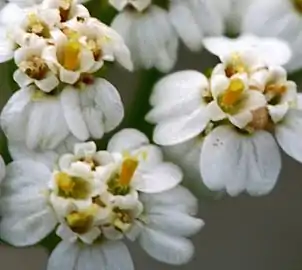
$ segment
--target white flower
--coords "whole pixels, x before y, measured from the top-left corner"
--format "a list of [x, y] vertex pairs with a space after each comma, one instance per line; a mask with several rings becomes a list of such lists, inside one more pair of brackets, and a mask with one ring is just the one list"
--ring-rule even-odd
[[153, 145], [150, 145], [149, 141], [145, 135], [133, 129], [125, 129], [113, 136], [108, 145], [108, 151], [112, 153], [118, 152], [119, 153], [125, 153], [125, 157], [122, 166], [125, 166], [125, 170], [129, 166], [136, 169], [131, 178], [126, 177], [131, 175], [125, 175], [126, 178], [123, 181], [128, 182], [131, 187], [138, 191], [146, 193], [156, 193], [168, 190], [179, 184], [182, 179], [182, 174], [179, 168], [171, 163], [163, 162], [162, 154], [159, 148]]
[[93, 53], [89, 48], [82, 46], [79, 40], [79, 36], [75, 33], [66, 31], [66, 35], [60, 31], [56, 31], [56, 34], [54, 38], [55, 44], [51, 46], [46, 47], [43, 52], [43, 57], [46, 61], [48, 65], [52, 68], [53, 72], [58, 72], [60, 80], [64, 83], [71, 84], [75, 84], [79, 80], [82, 73], [86, 73], [90, 71], [94, 64], [94, 57]]
[[[178, 185], [182, 176], [178, 168], [171, 164], [162, 162], [162, 156], [160, 150], [154, 146], [150, 145], [146, 137], [138, 131], [132, 130], [124, 130], [115, 136], [108, 147], [117, 152], [97, 151], [96, 146], [93, 142], [75, 144], [73, 153], [65, 154], [60, 158], [57, 165], [47, 167], [43, 163], [31, 160], [20, 159], [9, 164], [7, 168], [7, 175], [3, 182], [0, 203], [1, 222], [0, 227], [1, 238], [13, 245], [18, 247], [36, 244], [44, 238], [57, 227], [57, 235], [61, 237], [62, 241], [53, 252], [49, 260], [48, 269], [53, 270], [63, 269], [71, 270], [75, 267], [80, 270], [86, 270], [88, 265], [93, 269], [101, 263], [109, 269], [133, 269], [133, 264], [127, 248], [118, 240], [126, 236], [133, 240], [138, 239], [143, 248], [152, 256], [161, 261], [172, 264], [182, 264], [188, 262], [194, 251], [193, 245], [185, 238], [197, 233], [204, 222], [193, 217], [197, 212], [197, 201], [188, 191]], [[170, 249], [163, 253], [165, 247]], [[110, 179], [105, 178], [109, 175]]]
[[211, 35], [222, 35], [224, 31], [224, 24], [223, 15], [225, 8], [229, 8], [224, 4], [228, 1], [223, 1], [225, 3], [219, 3], [219, 5], [211, 0], [188, 0], [184, 1], [180, 0], [171, 0], [169, 8], [169, 15], [174, 27], [178, 33], [180, 37], [189, 48], [194, 51], [197, 51], [201, 49], [203, 45], [203, 40], [204, 36]]
[[34, 39], [32, 43], [27, 46], [19, 48], [15, 52], [14, 56], [15, 62], [18, 68], [14, 73], [14, 80], [18, 83], [20, 87], [25, 87], [33, 83], [40, 89], [45, 92], [50, 92], [59, 85], [59, 81], [55, 74], [50, 70], [46, 62], [42, 57], [43, 51], [47, 46], [44, 40], [38, 40]]
[[167, 12], [158, 6], [152, 5], [142, 12], [138, 10], [126, 9], [117, 15], [113, 21], [111, 26], [124, 38], [126, 45], [130, 48], [132, 59], [134, 63], [135, 67], [149, 69], [154, 67], [163, 72], [167, 72], [172, 69], [177, 59], [178, 39], [177, 35], [170, 22]]
[[171, 190], [156, 194], [149, 195], [145, 194], [141, 195], [141, 199], [143, 203], [145, 211], [136, 223], [137, 228], [133, 229], [131, 234], [127, 236], [133, 240], [137, 240], [145, 251], [151, 256], [159, 261], [173, 265], [181, 265], [189, 262], [194, 253], [194, 247], [191, 241], [186, 238], [196, 234], [203, 226], [205, 222], [192, 216], [196, 214], [197, 202], [196, 200], [189, 191], [182, 187], [177, 187]]
[[253, 111], [266, 106], [266, 101], [265, 97], [261, 92], [254, 90], [249, 89], [249, 85], [248, 78], [247, 74], [243, 73], [244, 74], [236, 74], [229, 78], [223, 75], [214, 75], [211, 80], [211, 92], [214, 99], [209, 105], [209, 113], [212, 121], [219, 121], [228, 118], [232, 124], [241, 129], [246, 127], [249, 123], [253, 121]]
[[204, 131], [211, 118], [208, 113], [208, 105], [212, 98], [210, 92], [208, 79], [202, 74], [196, 71], [180, 71], [165, 77], [156, 84], [151, 97], [150, 102], [154, 107], [145, 118], [150, 122], [158, 124], [157, 125], [154, 132], [154, 141], [161, 145], [171, 145], [180, 143], [193, 138], [197, 136]]
[[293, 52], [293, 56], [290, 62], [286, 66], [286, 70], [293, 71], [301, 68], [301, 64], [302, 54], [300, 49], [302, 43], [299, 36], [302, 23], [302, 19], [301, 15], [302, 11], [300, 0], [278, 0], [274, 1], [266, 0], [255, 0], [245, 14], [243, 21], [242, 31], [265, 37], [276, 37], [287, 41], [290, 45]]
[[71, 29], [81, 36], [79, 41], [86, 47], [92, 51], [95, 61], [94, 65], [89, 72], [93, 72], [97, 70], [103, 66], [104, 61], [114, 61], [116, 60], [122, 65], [129, 70], [133, 70], [133, 64], [131, 60], [130, 53], [121, 36], [115, 31], [111, 28], [94, 18], [89, 18], [85, 19], [80, 20], [76, 19], [69, 21], [66, 25]]
[[20, 89], [13, 95], [5, 106], [1, 114], [1, 126], [9, 140], [25, 142], [29, 149], [55, 149], [70, 133], [82, 141], [86, 140], [90, 137], [97, 138], [101, 138], [105, 132], [111, 131], [120, 123], [123, 118], [124, 114], [123, 106], [119, 95], [114, 86], [104, 79], [100, 79], [86, 78], [88, 85], [84, 84], [81, 90], [75, 86], [66, 86], [61, 93], [53, 95], [47, 95], [43, 94], [32, 86]]
[[290, 61], [292, 54], [291, 50], [288, 44], [284, 41], [276, 38], [260, 37], [255, 36], [250, 34], [243, 34], [237, 38], [230, 38], [222, 36], [220, 37], [209, 37], [204, 39], [204, 47], [212, 53], [223, 59], [224, 56], [235, 52], [250, 51], [250, 50], [257, 51], [257, 57], [253, 51], [252, 56], [250, 59], [253, 57], [257, 59], [262, 58], [264, 62], [268, 65], [283, 65]]

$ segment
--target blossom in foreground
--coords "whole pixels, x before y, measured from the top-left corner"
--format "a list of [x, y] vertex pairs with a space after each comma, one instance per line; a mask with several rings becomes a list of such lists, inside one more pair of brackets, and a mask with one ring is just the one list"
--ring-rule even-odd
[[197, 71], [181, 71], [168, 76], [159, 81], [154, 89], [150, 102], [153, 108], [147, 116], [147, 120], [156, 124], [154, 132], [154, 142], [167, 147], [166, 151], [174, 160], [188, 171], [199, 170], [203, 182], [211, 191], [225, 191], [233, 197], [244, 191], [252, 195], [263, 195], [269, 193], [275, 185], [281, 168], [281, 159], [276, 141], [285, 152], [302, 163], [301, 148], [301, 130], [302, 112], [299, 108], [299, 103], [296, 84], [288, 80], [286, 70], [278, 65], [271, 64], [262, 57], [263, 51], [251, 47], [244, 46], [224, 53], [220, 57], [222, 62], [215, 67], [209, 79]]
[[[1, 113], [1, 125], [4, 132], [10, 140], [24, 142], [29, 149], [54, 149], [70, 135], [74, 136], [79, 140], [84, 141], [90, 138], [101, 139], [105, 133], [114, 129], [122, 120], [124, 116], [124, 109], [119, 93], [111, 83], [104, 79], [95, 77], [95, 72], [99, 71], [106, 63], [116, 61], [128, 69], [133, 69], [129, 51], [120, 36], [112, 29], [89, 15], [88, 10], [83, 6], [73, 1], [66, 1], [46, 0], [39, 6], [22, 10], [24, 14], [20, 24], [16, 23], [6, 29], [10, 31], [13, 42], [20, 48], [14, 50], [14, 56], [18, 69], [14, 74], [14, 78], [21, 88], [10, 99]], [[49, 17], [56, 18], [56, 24], [54, 19], [49, 23]]]
[[[248, 9], [244, 17], [243, 22], [242, 31], [246, 33], [251, 33], [263, 37], [276, 37], [284, 40], [289, 43], [294, 55], [291, 60], [286, 66], [286, 70], [293, 71], [300, 69], [301, 68], [302, 54], [300, 49], [302, 44], [300, 36], [300, 30], [302, 23], [302, 4], [301, 0], [279, 0], [275, 1], [265, 0], [255, 0]], [[258, 20], [254, 20], [256, 16]]]
[[149, 144], [147, 137], [135, 130], [124, 130], [114, 136], [109, 143], [107, 151], [97, 151], [95, 143], [91, 142], [75, 144], [73, 153], [62, 154], [57, 163], [51, 167], [39, 161], [26, 159], [18, 159], [7, 166], [7, 175], [2, 184], [2, 196], [0, 202], [1, 218], [0, 229], [1, 238], [15, 246], [28, 246], [38, 243], [57, 227], [56, 233], [62, 240], [50, 256], [47, 270], [67, 269], [65, 270], [95, 268], [102, 264], [106, 269], [134, 269], [128, 249], [122, 241], [126, 238], [139, 242], [142, 248], [151, 256], [160, 261], [175, 265], [187, 263], [194, 253], [194, 247], [187, 238], [199, 231], [203, 225], [203, 221], [194, 217], [197, 212], [197, 202], [190, 192], [179, 185], [183, 175], [179, 168], [173, 164], [164, 162], [159, 148]]
[[140, 0], [136, 1], [115, 0], [108, 2], [120, 12], [114, 19], [111, 25], [124, 39], [130, 50], [134, 64], [138, 68], [143, 68], [148, 69], [154, 67], [163, 72], [167, 72], [171, 70], [176, 62], [177, 58], [178, 40], [177, 34], [174, 30], [169, 18], [167, 11], [156, 5], [152, 5], [151, 1]]

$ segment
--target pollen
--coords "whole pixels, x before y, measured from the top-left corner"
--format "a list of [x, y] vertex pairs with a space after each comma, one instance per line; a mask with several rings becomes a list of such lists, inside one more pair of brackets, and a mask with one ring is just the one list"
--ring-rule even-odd
[[229, 64], [226, 68], [225, 71], [228, 78], [229, 78], [238, 73], [242, 73], [247, 72], [247, 68], [245, 64], [243, 62], [240, 56], [236, 53], [234, 53], [231, 58], [231, 62]]
[[128, 186], [129, 185], [134, 174], [137, 168], [139, 163], [137, 159], [132, 158], [128, 158], [123, 161], [119, 179], [119, 183], [124, 186]]
[[85, 233], [92, 227], [93, 223], [93, 216], [94, 212], [92, 210], [94, 209], [88, 209], [88, 210], [81, 212], [73, 212], [66, 217], [66, 221], [72, 231], [79, 234], [83, 234]]
[[245, 87], [243, 82], [239, 79], [232, 79], [229, 86], [225, 93], [223, 94], [220, 101], [222, 105], [227, 107], [234, 106], [241, 98]]
[[58, 186], [58, 196], [64, 197], [65, 198], [82, 199], [86, 199], [89, 197], [90, 189], [89, 183], [84, 179], [77, 177], [71, 176], [66, 173], [62, 172], [58, 172], [60, 173], [57, 173], [55, 178], [57, 186]]
[[26, 29], [28, 33], [32, 33], [45, 38], [49, 38], [50, 36], [50, 31], [46, 23], [39, 18], [36, 14], [32, 13], [31, 12], [28, 16], [28, 24], [27, 29]]
[[73, 38], [70, 38], [64, 46], [62, 52], [62, 64], [64, 68], [68, 70], [75, 71], [79, 68], [80, 64], [79, 55], [80, 57], [81, 49], [81, 45], [77, 39]]
[[21, 70], [28, 76], [33, 79], [39, 80], [44, 79], [48, 70], [48, 67], [43, 59], [37, 56], [32, 56], [32, 57], [28, 59], [25, 61], [21, 62], [20, 67]]

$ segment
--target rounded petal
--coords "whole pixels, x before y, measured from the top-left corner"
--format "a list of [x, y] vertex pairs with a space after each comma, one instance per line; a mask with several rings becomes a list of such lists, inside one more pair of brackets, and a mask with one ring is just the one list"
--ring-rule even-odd
[[152, 209], [160, 207], [167, 209], [171, 209], [171, 211], [183, 212], [192, 215], [196, 215], [198, 208], [198, 201], [189, 190], [181, 186], [178, 186], [170, 190], [164, 192], [152, 194], [146, 194], [142, 193], [140, 197], [144, 205], [144, 208], [146, 212], [152, 211]]
[[276, 138], [280, 146], [287, 154], [302, 163], [302, 145], [301, 141], [302, 131], [302, 110], [297, 110], [291, 109], [283, 120], [280, 124], [276, 126], [275, 133]]
[[39, 89], [40, 89], [45, 92], [50, 92], [59, 85], [59, 81], [57, 77], [52, 73], [50, 72], [44, 79], [40, 80], [36, 80], [35, 83]]
[[105, 131], [108, 132], [114, 129], [120, 124], [124, 117], [124, 108], [119, 94], [115, 87], [110, 83], [106, 80], [100, 78], [96, 80], [94, 88], [96, 88], [95, 95], [95, 101], [97, 105], [102, 111], [104, 115], [104, 119]]
[[107, 149], [110, 152], [117, 152], [122, 153], [122, 152], [135, 150], [147, 145], [149, 145], [149, 140], [146, 135], [139, 131], [135, 129], [124, 129], [113, 135], [108, 144]]
[[142, 192], [149, 193], [156, 193], [165, 191], [173, 188], [177, 186], [182, 180], [183, 175], [179, 167], [171, 163], [162, 163], [148, 170], [141, 171], [139, 170], [135, 173], [134, 177], [131, 183], [136, 189]]
[[7, 174], [2, 184], [1, 190], [2, 194], [0, 204], [2, 220], [1, 219], [0, 228], [1, 238], [13, 245], [18, 246], [26, 246], [36, 244], [49, 234], [54, 229], [57, 222], [55, 215], [49, 204], [47, 196], [47, 186], [51, 176], [50, 170], [45, 166], [43, 164], [27, 160], [20, 161], [16, 161], [7, 166]]
[[194, 247], [192, 243], [188, 240], [184, 238], [180, 237], [171, 236], [160, 231], [152, 230], [154, 229], [145, 228], [139, 239], [139, 242], [143, 249], [152, 257], [161, 262], [167, 263], [173, 265], [180, 265], [188, 263], [191, 259], [194, 253]]
[[185, 213], [159, 207], [154, 207], [156, 208], [150, 210], [148, 214], [148, 227], [165, 232], [166, 233], [172, 235], [187, 237], [191, 236], [197, 233], [204, 226], [204, 222], [200, 219], [191, 216]]
[[20, 87], [24, 87], [27, 86], [33, 82], [34, 80], [29, 77], [19, 69], [18, 69], [14, 72], [13, 77], [13, 78], [17, 83]]
[[80, 72], [77, 72], [64, 69], [66, 68], [61, 67], [60, 69], [59, 76], [61, 81], [68, 84], [74, 84], [79, 80], [80, 76]]
[[205, 129], [210, 120], [208, 112], [205, 107], [201, 107], [189, 115], [174, 119], [161, 122], [155, 127], [153, 138], [156, 143], [160, 145], [171, 145], [181, 143], [197, 136]]
[[61, 98], [61, 102], [64, 114], [67, 124], [70, 130], [73, 134], [76, 137], [80, 140], [84, 141], [88, 139], [90, 135], [85, 122], [81, 109], [80, 100], [79, 96], [78, 91], [71, 86], [67, 86], [62, 92], [60, 98]]
[[[25, 133], [27, 129], [28, 118], [27, 118], [31, 100], [31, 94], [30, 89], [26, 88], [18, 91], [14, 93], [4, 107], [1, 113], [1, 125], [2, 129], [7, 137], [13, 140], [20, 141], [24, 141], [25, 137]], [[24, 132], [20, 132], [21, 129]]]
[[61, 242], [54, 250], [51, 255], [48, 263], [47, 270], [72, 270], [77, 269], [94, 270], [100, 267], [105, 270], [116, 269], [134, 270], [133, 263], [128, 250], [126, 246], [122, 243], [118, 241], [112, 242], [102, 242], [101, 244], [87, 245], [82, 245], [79, 243]]
[[226, 190], [231, 196], [235, 196], [246, 190], [252, 195], [263, 195], [269, 193], [275, 185], [281, 169], [281, 160], [278, 148], [272, 136], [268, 133], [264, 131], [258, 131], [250, 135], [242, 135], [230, 126], [220, 126], [213, 131], [205, 138], [200, 159], [200, 165], [201, 175], [206, 186], [210, 189], [215, 191]]
[[97, 146], [96, 146], [95, 142], [91, 141], [90, 142], [80, 143], [75, 144], [74, 147], [74, 154], [78, 157], [83, 157], [95, 154], [97, 150]]
[[26, 136], [26, 143], [29, 149], [34, 149], [38, 148], [45, 149], [53, 149], [57, 147], [63, 140], [65, 140], [69, 133], [68, 127], [64, 117], [63, 117], [63, 112], [60, 100], [56, 98], [47, 98], [39, 100], [32, 102], [31, 109], [29, 114], [28, 125]]

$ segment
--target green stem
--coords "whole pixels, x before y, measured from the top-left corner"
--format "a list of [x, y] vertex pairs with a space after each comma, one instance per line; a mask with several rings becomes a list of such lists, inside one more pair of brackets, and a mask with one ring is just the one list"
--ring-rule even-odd
[[144, 133], [151, 139], [152, 137], [153, 126], [145, 121], [145, 116], [151, 108], [149, 101], [152, 90], [156, 82], [164, 75], [155, 69], [150, 69], [152, 70], [142, 71], [139, 77], [140, 79], [139, 85], [137, 90], [135, 94], [135, 98], [131, 105], [131, 109], [125, 121], [126, 126], [140, 130]]

